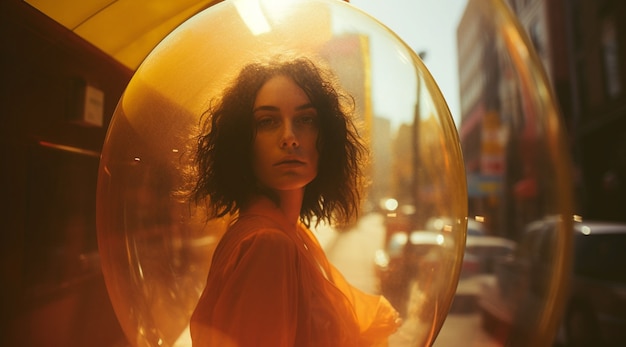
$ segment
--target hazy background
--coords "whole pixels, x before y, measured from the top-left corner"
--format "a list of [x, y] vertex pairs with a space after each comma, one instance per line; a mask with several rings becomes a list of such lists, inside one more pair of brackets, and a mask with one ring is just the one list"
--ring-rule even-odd
[[457, 26], [468, 0], [445, 0], [441, 1], [425, 0], [351, 0], [350, 3], [371, 15], [393, 31], [409, 46], [417, 53], [425, 52], [424, 62], [435, 79], [441, 90], [448, 104], [457, 128], [460, 124], [460, 109], [458, 79], [458, 70], [456, 32]]

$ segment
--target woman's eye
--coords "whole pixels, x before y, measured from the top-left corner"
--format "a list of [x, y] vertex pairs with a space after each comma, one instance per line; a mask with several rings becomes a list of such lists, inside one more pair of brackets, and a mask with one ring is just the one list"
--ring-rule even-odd
[[317, 125], [317, 116], [315, 115], [303, 115], [298, 118], [299, 123], [303, 124], [304, 125]]
[[277, 125], [278, 123], [274, 118], [270, 117], [264, 117], [262, 118], [257, 119], [256, 124], [258, 128], [271, 128]]

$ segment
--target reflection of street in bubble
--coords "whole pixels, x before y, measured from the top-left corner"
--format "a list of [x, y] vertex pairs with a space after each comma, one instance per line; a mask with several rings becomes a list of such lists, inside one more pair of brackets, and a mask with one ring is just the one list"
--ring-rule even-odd
[[[330, 261], [341, 271], [346, 275], [346, 279], [362, 290], [372, 293], [377, 293], [378, 281], [373, 270], [373, 265], [376, 252], [383, 244], [385, 230], [383, 225], [384, 217], [379, 214], [373, 213], [362, 217], [361, 222], [354, 228], [342, 233], [338, 233], [331, 228], [324, 226], [316, 230], [316, 234], [328, 255]], [[420, 342], [427, 341], [432, 331], [432, 324], [427, 320], [430, 312], [433, 308], [427, 301], [427, 296], [423, 290], [428, 284], [428, 276], [424, 275], [411, 284], [406, 304], [408, 313], [403, 319], [402, 325], [398, 329], [389, 339], [389, 347], [406, 347], [421, 346]], [[498, 346], [492, 338], [480, 328], [481, 321], [479, 313], [475, 307], [471, 312], [464, 311], [460, 313], [451, 312], [444, 323], [445, 329], [439, 335], [432, 346], [462, 346], [469, 340], [482, 342], [478, 346]], [[466, 281], [460, 280], [459, 285], [460, 292], [470, 292], [473, 296], [477, 290], [476, 280]]]

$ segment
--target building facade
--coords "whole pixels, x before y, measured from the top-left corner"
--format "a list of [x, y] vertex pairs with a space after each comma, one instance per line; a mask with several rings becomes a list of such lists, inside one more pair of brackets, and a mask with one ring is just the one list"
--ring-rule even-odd
[[[507, 6], [516, 17], [542, 66], [553, 93], [567, 138], [567, 153], [562, 154], [571, 157], [571, 174], [575, 196], [574, 212], [588, 219], [624, 221], [626, 216], [626, 97], [624, 92], [626, 61], [624, 48], [626, 44], [626, 26], [617, 19], [626, 15], [626, 5], [619, 1], [507, 0]], [[487, 28], [485, 22], [473, 20], [480, 12], [479, 2], [470, 0], [458, 28], [459, 71], [462, 112], [460, 134], [467, 168], [470, 203], [470, 215], [487, 215], [494, 224], [494, 233], [512, 235], [522, 224], [512, 221], [525, 213], [524, 219], [532, 219], [538, 207], [545, 206], [547, 198], [530, 196], [541, 193], [545, 188], [522, 175], [546, 158], [527, 158], [531, 146], [542, 146], [540, 135], [532, 141], [523, 134], [517, 140], [513, 134], [529, 133], [531, 127], [540, 125], [519, 124], [520, 114], [524, 114], [524, 122], [532, 123], [519, 82], [504, 53], [506, 41], [501, 34]], [[524, 195], [527, 202], [520, 200], [516, 193]], [[546, 173], [535, 172], [534, 176]], [[504, 170], [498, 171], [502, 164]]]

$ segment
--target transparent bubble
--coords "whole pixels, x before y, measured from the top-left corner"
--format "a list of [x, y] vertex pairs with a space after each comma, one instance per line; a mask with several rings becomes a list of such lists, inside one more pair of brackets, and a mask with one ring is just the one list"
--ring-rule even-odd
[[130, 343], [136, 346], [190, 346], [188, 328], [189, 320], [205, 284], [213, 250], [225, 229], [226, 220], [215, 220], [206, 225], [204, 213], [175, 194], [183, 184], [183, 170], [189, 165], [187, 148], [200, 116], [224, 87], [244, 65], [256, 59], [284, 53], [309, 56], [324, 61], [337, 76], [342, 87], [354, 97], [357, 117], [363, 125], [363, 135], [369, 142], [371, 162], [367, 169], [371, 183], [358, 222], [354, 227], [339, 230], [331, 225], [324, 225], [314, 230], [330, 259], [352, 284], [366, 292], [384, 294], [403, 315], [404, 324], [390, 339], [390, 346], [431, 344], [442, 325], [452, 301], [461, 267], [467, 216], [467, 192], [460, 143], [453, 121], [442, 95], [420, 58], [393, 33], [369, 16], [341, 1], [243, 1], [222, 2], [201, 12], [184, 23], [161, 42], [139, 67], [118, 104], [103, 149], [99, 174], [97, 216], [99, 246], [107, 288], [118, 318]]
[[[471, 223], [468, 228], [464, 267], [453, 307], [449, 315], [450, 327], [445, 323], [440, 336], [459, 336], [455, 323], [472, 325], [478, 328], [461, 336], [466, 345], [485, 344], [516, 346], [551, 346], [557, 332], [569, 283], [573, 217], [572, 167], [555, 98], [540, 56], [504, 1], [470, 1], [459, 25], [460, 38], [459, 58], [461, 62], [460, 83], [462, 87], [463, 121], [459, 130], [468, 182], [468, 210]], [[471, 68], [471, 61], [478, 63]]]

